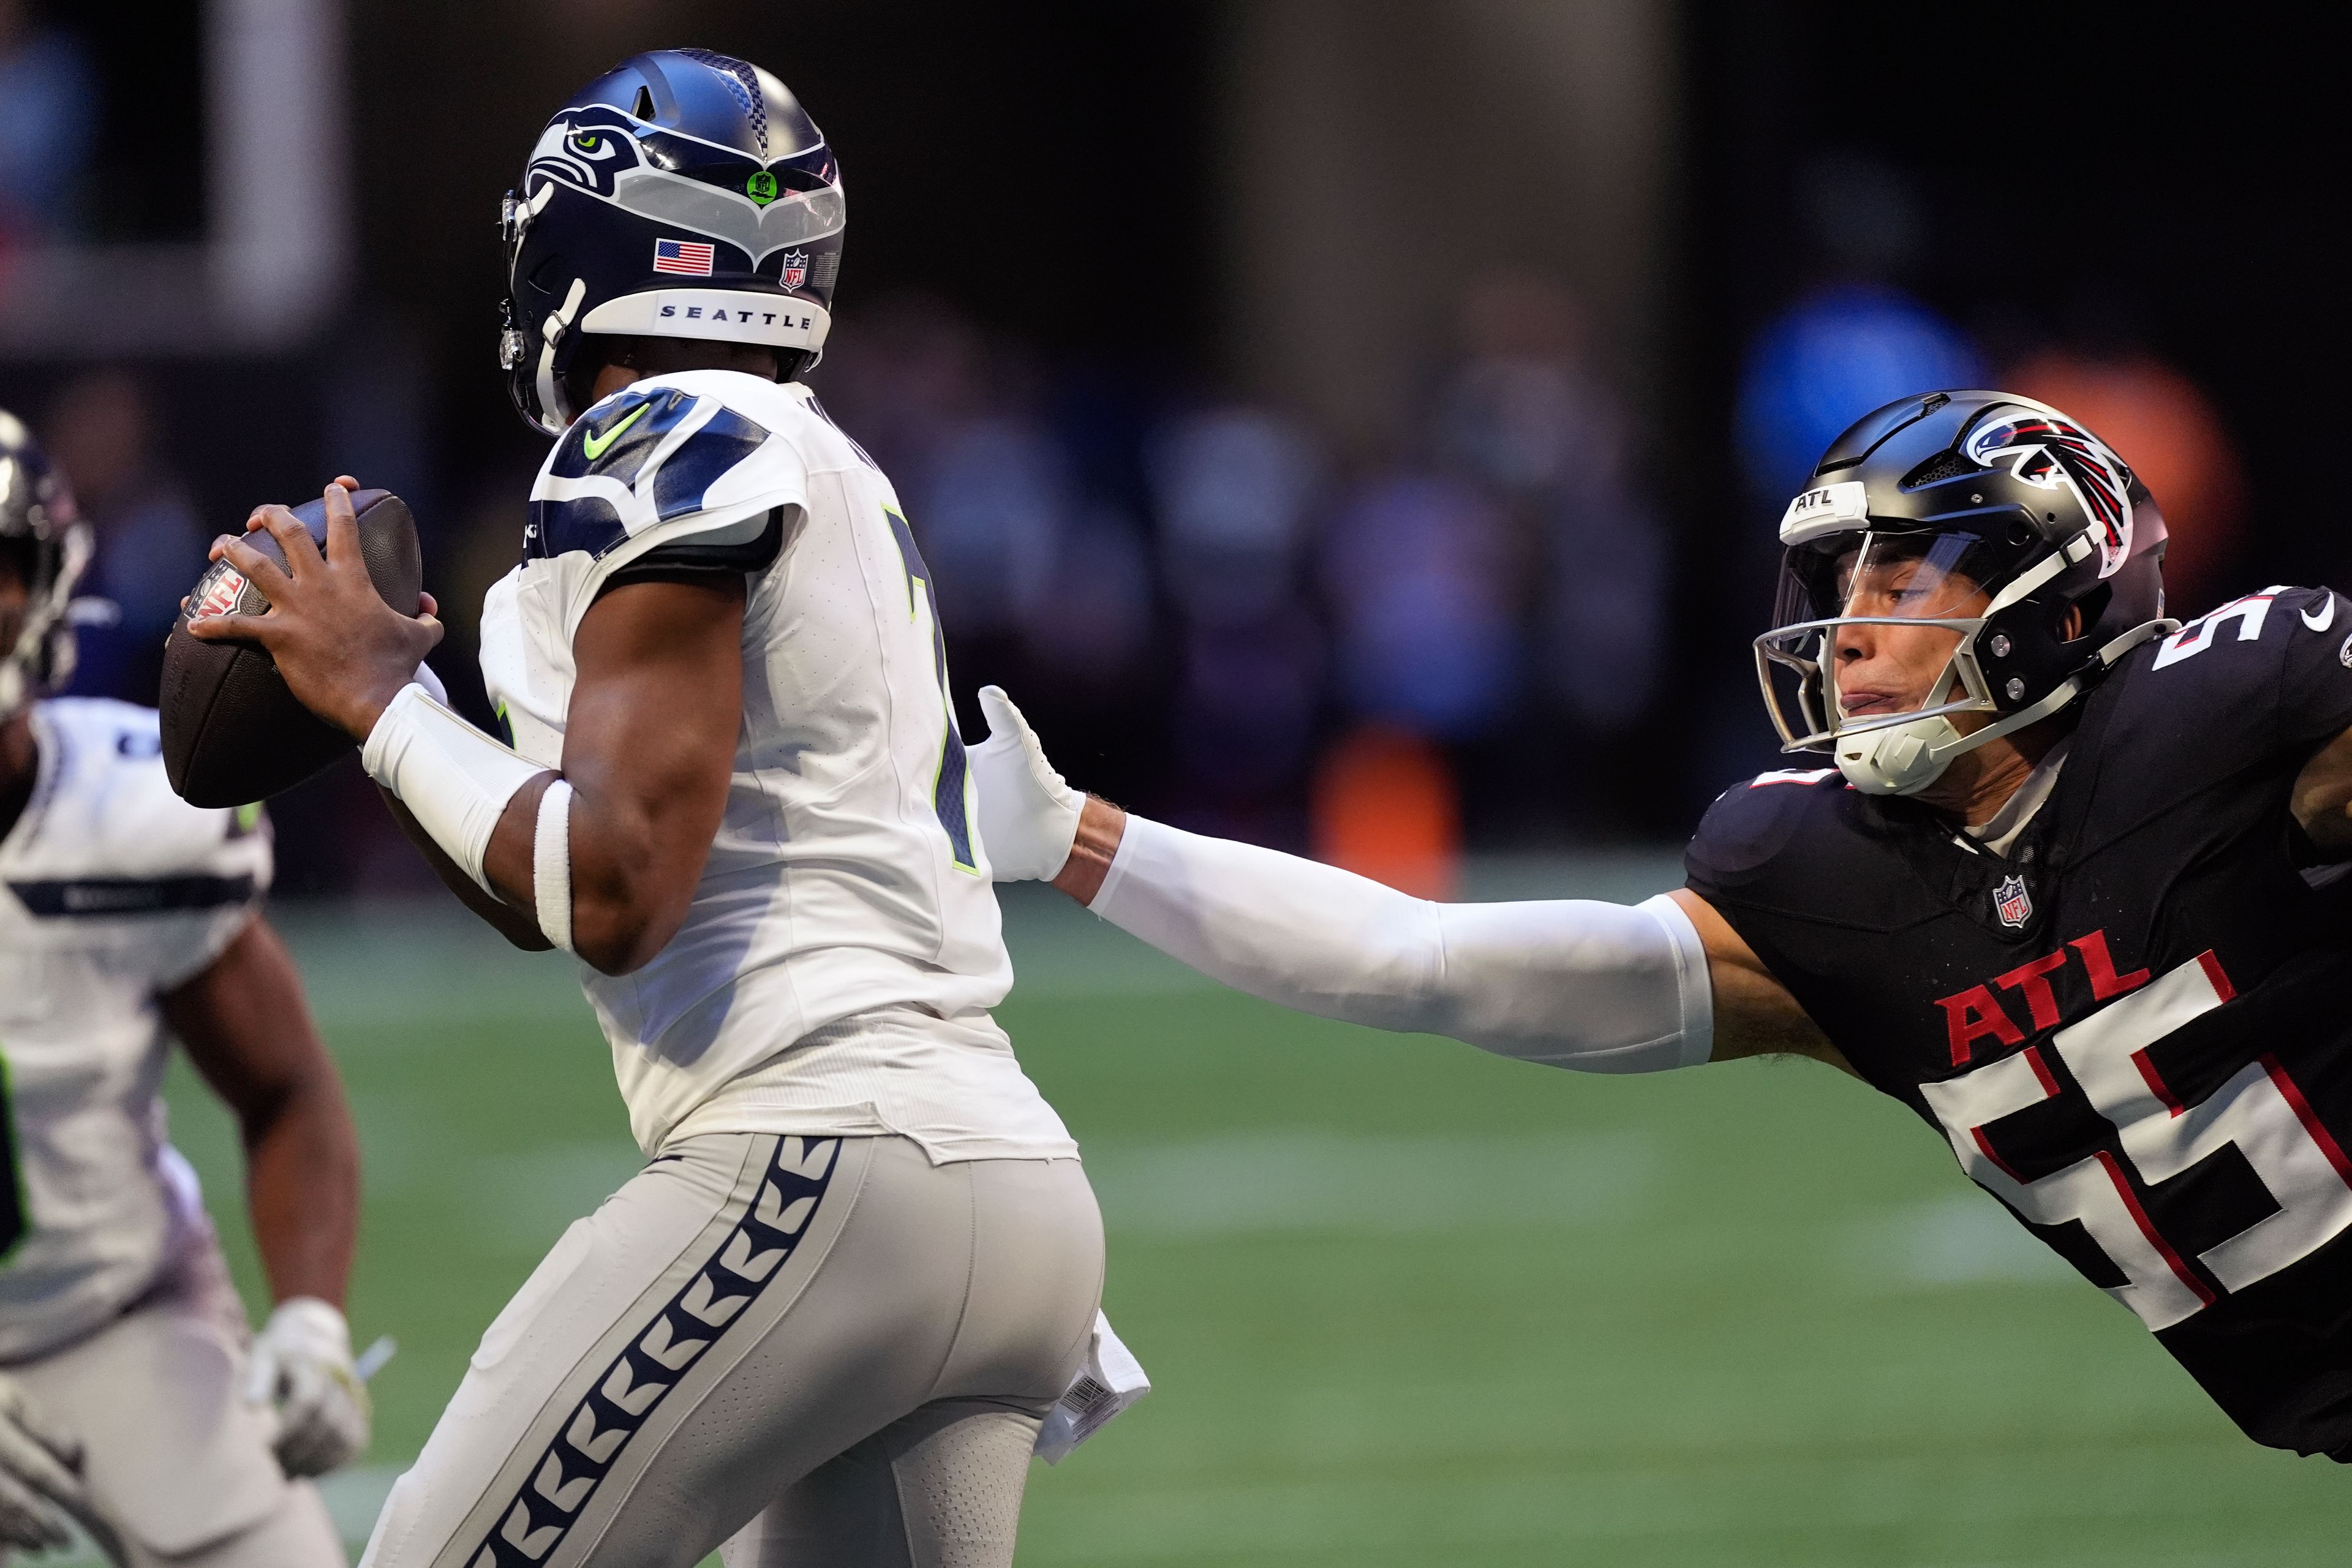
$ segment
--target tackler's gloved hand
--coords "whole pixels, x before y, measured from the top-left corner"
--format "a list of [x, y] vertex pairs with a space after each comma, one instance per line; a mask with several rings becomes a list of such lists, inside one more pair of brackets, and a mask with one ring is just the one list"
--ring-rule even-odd
[[89, 1517], [89, 1506], [79, 1471], [82, 1458], [79, 1442], [56, 1427], [14, 1379], [0, 1373], [0, 1547], [12, 1546], [29, 1552], [42, 1552], [65, 1546], [72, 1540], [68, 1519]]
[[994, 881], [1050, 880], [1067, 862], [1077, 832], [1085, 797], [1071, 788], [1049, 763], [1037, 738], [1016, 706], [1000, 687], [982, 687], [977, 695], [989, 726], [988, 738], [970, 749], [969, 755], [977, 782], [981, 834]]
[[318, 1476], [341, 1467], [366, 1448], [371, 1430], [371, 1404], [365, 1385], [355, 1368], [345, 1316], [331, 1303], [313, 1298], [297, 1297], [279, 1303], [251, 1347], [245, 1394], [249, 1404], [276, 1405], [280, 1427], [274, 1447], [281, 1467], [290, 1478]]

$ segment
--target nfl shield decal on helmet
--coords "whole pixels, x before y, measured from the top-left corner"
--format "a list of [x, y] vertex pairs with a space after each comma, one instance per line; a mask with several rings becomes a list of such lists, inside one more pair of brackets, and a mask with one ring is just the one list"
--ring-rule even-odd
[[2032, 906], [2026, 885], [2021, 877], [2012, 875], [2003, 879], [1993, 891], [1997, 912], [2003, 925], [2013, 928], [2022, 928], [2032, 917]]
[[782, 258], [781, 276], [781, 283], [787, 289], [798, 289], [805, 282], [808, 273], [808, 256], [805, 251], [794, 250], [786, 253]]
[[2015, 415], [1994, 418], [1969, 435], [1963, 448], [1968, 458], [1990, 468], [2007, 461], [2015, 479], [2045, 489], [2065, 489], [2077, 500], [2087, 521], [2097, 526], [2101, 578], [2116, 572], [2129, 554], [2132, 536], [2131, 472], [2116, 453], [2088, 431], [2063, 419], [2021, 410]]

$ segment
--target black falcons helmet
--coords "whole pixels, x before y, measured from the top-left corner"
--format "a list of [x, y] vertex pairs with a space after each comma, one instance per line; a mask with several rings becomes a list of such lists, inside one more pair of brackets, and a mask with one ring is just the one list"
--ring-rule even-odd
[[734, 58], [693, 48], [639, 54], [583, 89], [545, 126], [516, 191], [501, 203], [509, 292], [499, 351], [514, 404], [531, 426], [559, 435], [582, 410], [565, 379], [580, 359], [583, 332], [698, 338], [771, 345], [783, 353], [790, 374], [814, 365], [826, 335], [845, 216], [840, 170], [816, 125], [775, 76]]
[[0, 723], [13, 718], [29, 701], [66, 682], [73, 670], [74, 647], [69, 614], [73, 590], [92, 553], [89, 528], [79, 520], [68, 488], [23, 423], [0, 409], [0, 556], [23, 581], [27, 599], [22, 620], [5, 629], [5, 642], [0, 642]]
[[[1783, 560], [1773, 630], [1757, 641], [1759, 676], [1788, 750], [1830, 748], [1858, 788], [1906, 794], [1932, 781], [1954, 754], [2057, 711], [2094, 683], [2122, 653], [2163, 628], [2164, 520], [2152, 497], [2122, 458], [2077, 421], [2030, 397], [1965, 389], [1907, 398], [1868, 414], [1832, 443], [1782, 519]], [[1845, 721], [1823, 669], [1836, 623], [1847, 617], [1842, 578], [1864, 547], [1880, 557], [1915, 558], [1965, 577], [1991, 598], [1981, 613], [1938, 621], [1960, 636], [1944, 679], [1924, 710]], [[1772, 678], [1774, 668], [1796, 674], [1798, 721], [1791, 723]], [[1964, 736], [1948, 721], [1958, 711], [1999, 716]], [[2070, 637], [2069, 612], [2078, 610], [2081, 621]]]

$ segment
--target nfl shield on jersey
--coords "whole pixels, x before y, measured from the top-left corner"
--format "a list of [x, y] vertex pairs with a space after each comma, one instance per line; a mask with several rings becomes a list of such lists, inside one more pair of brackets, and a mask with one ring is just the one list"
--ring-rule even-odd
[[606, 587], [656, 566], [737, 570], [746, 573], [742, 730], [725, 816], [682, 930], [647, 966], [625, 977], [582, 970], [643, 1148], [696, 1132], [905, 1133], [939, 1158], [1067, 1155], [1076, 1148], [988, 1016], [1012, 982], [952, 708], [930, 574], [889, 483], [864, 452], [830, 423], [807, 388], [719, 370], [641, 380], [594, 405], [558, 442], [535, 483], [522, 562], [487, 596], [480, 654], [487, 686], [523, 756], [558, 767], [574, 673], [571, 643], [584, 614]]
[[178, 799], [165, 779], [154, 712], [103, 700], [57, 700], [32, 710], [40, 766], [32, 798], [0, 844], [0, 1129], [13, 1153], [0, 1194], [0, 1362], [22, 1360], [89, 1331], [144, 1293], [184, 1247], [209, 1235], [188, 1168], [165, 1142], [164, 1111], [157, 1092], [168, 1047], [156, 997], [205, 968], [242, 930], [272, 871], [268, 833], [257, 813], [195, 809]]
[[1727, 918], [1867, 1081], [1906, 1103], [1947, 1141], [1965, 1171], [2038, 1237], [2139, 1319], [2251, 1436], [2277, 1447], [2352, 1460], [2352, 927], [2347, 894], [2289, 813], [2292, 781], [2317, 748], [2352, 726], [2352, 672], [2337, 654], [2338, 601], [2325, 591], [2277, 589], [2237, 602], [2129, 655], [2088, 698], [2048, 798], [2000, 855], [1971, 842], [1915, 801], [1860, 794], [1833, 773], [1798, 787], [1735, 787], [1712, 807], [1688, 850], [1689, 884]]

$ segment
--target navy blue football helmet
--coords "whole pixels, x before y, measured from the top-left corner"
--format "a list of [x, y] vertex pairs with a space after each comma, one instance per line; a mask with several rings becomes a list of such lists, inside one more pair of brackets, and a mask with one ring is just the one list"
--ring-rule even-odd
[[509, 290], [499, 352], [515, 405], [534, 428], [559, 435], [586, 405], [574, 369], [593, 370], [596, 358], [581, 356], [584, 333], [698, 338], [770, 345], [778, 351], [782, 373], [796, 375], [816, 363], [827, 332], [846, 211], [838, 164], [810, 116], [774, 75], [732, 57], [695, 49], [641, 53], [589, 84], [546, 124], [520, 184], [501, 203]]
[[13, 626], [0, 626], [0, 724], [13, 719], [30, 701], [66, 684], [74, 668], [73, 592], [93, 552], [90, 529], [79, 519], [68, 487], [22, 422], [0, 409], [0, 556], [21, 579], [26, 595], [25, 614]]

